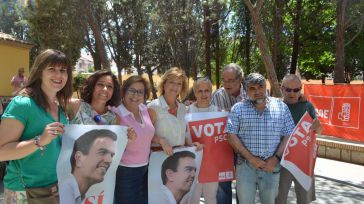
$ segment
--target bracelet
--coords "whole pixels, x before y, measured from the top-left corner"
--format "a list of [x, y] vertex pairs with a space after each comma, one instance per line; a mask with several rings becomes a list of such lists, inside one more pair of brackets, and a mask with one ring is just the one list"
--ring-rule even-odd
[[276, 154], [274, 156], [279, 160], [277, 161], [281, 161], [282, 158]]
[[39, 135], [35, 137], [34, 138], [34, 144], [42, 151], [42, 155], [44, 155], [44, 150], [47, 148], [44, 146], [40, 145], [40, 136]]

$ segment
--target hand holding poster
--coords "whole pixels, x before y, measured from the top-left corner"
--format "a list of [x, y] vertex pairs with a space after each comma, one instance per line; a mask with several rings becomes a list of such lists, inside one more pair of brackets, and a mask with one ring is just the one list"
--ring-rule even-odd
[[233, 151], [230, 145], [227, 140], [227, 133], [225, 133], [225, 129], [227, 118], [227, 112], [202, 112], [198, 113], [190, 113], [186, 115], [186, 119], [188, 123], [188, 130], [190, 134], [192, 141], [201, 143], [204, 147], [204, 152], [201, 167], [200, 173], [198, 179], [199, 183], [229, 181], [234, 179], [234, 170]]
[[316, 158], [317, 147], [315, 134], [311, 128], [312, 124], [312, 119], [307, 111], [298, 123], [290, 137], [288, 141], [282, 158], [281, 165], [291, 172], [291, 173], [303, 187], [307, 192], [311, 186], [312, 182], [312, 178], [314, 173], [314, 169]]
[[175, 152], [170, 157], [161, 151], [151, 153], [148, 171], [148, 204], [173, 204], [177, 203], [184, 204], [189, 203], [199, 171], [202, 157], [202, 151], [195, 151], [195, 147], [183, 147], [172, 150]]
[[57, 164], [57, 173], [59, 185], [60, 201], [61, 204], [92, 204], [113, 203], [115, 180], [115, 173], [122, 155], [125, 149], [127, 142], [127, 135], [126, 137], [127, 128], [117, 125], [69, 125], [65, 127], [65, 132], [62, 137], [62, 149]]

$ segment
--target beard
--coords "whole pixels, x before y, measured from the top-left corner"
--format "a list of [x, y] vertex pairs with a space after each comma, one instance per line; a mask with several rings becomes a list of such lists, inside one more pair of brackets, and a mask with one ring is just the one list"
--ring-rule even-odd
[[261, 104], [265, 102], [267, 98], [265, 95], [263, 98], [255, 99], [254, 100], [249, 97], [248, 96], [248, 101], [249, 101], [255, 105], [257, 105]]

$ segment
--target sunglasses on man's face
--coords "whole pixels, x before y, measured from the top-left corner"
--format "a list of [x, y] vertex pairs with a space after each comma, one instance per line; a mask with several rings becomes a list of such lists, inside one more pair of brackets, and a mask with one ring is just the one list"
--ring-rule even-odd
[[292, 92], [292, 91], [296, 93], [300, 91], [301, 89], [302, 88], [298, 88], [290, 89], [292, 88], [283, 87], [286, 92]]

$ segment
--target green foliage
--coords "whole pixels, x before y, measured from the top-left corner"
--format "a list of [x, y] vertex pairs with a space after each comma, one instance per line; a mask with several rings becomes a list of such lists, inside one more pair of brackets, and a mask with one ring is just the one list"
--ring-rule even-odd
[[[333, 71], [335, 63], [335, 59], [334, 55], [335, 49], [335, 12], [336, 6], [334, 2], [324, 1], [305, 1], [303, 4], [301, 27], [300, 34], [300, 40], [302, 44], [300, 48], [299, 63], [299, 68], [302, 75], [307, 79], [320, 79]], [[305, 4], [305, 2], [310, 2], [309, 4]]]
[[51, 48], [63, 51], [69, 58], [73, 64], [75, 64], [80, 55], [80, 50], [83, 45], [83, 32], [79, 14], [78, 1], [74, 0], [63, 0], [57, 1], [39, 0], [29, 4], [27, 8], [28, 10], [28, 16], [25, 17], [28, 20], [30, 28], [30, 34], [33, 40], [40, 45], [41, 49]]
[[76, 91], [78, 96], [79, 96], [80, 89], [81, 89], [84, 83], [87, 78], [87, 76], [81, 73], [77, 73], [73, 78], [73, 90]]
[[0, 1], [0, 32], [4, 32], [5, 33], [10, 34], [22, 40], [30, 40], [27, 32], [29, 28], [27, 23], [25, 19], [24, 21], [23, 15], [24, 16], [22, 8], [19, 3], [15, 0], [2, 0], [4, 1]]
[[[215, 68], [219, 62], [220, 69], [225, 65], [232, 62], [237, 63], [243, 67], [245, 74], [252, 72], [266, 73], [257, 44], [249, 13], [242, 0], [237, 1], [219, 0], [199, 1], [195, 0], [189, 1], [172, 0], [168, 1], [146, 0], [91, 0], [90, 4], [95, 18], [100, 27], [109, 54], [117, 65], [119, 72], [123, 69], [130, 71], [136, 67], [140, 73], [156, 70], [161, 73], [173, 66], [182, 67], [190, 77], [196, 69], [202, 75], [206, 73], [205, 51], [204, 18], [203, 6], [207, 4], [211, 13], [209, 18], [211, 25], [211, 55], [212, 78], [215, 82]], [[74, 64], [79, 57], [81, 48], [86, 46], [92, 48], [95, 65], [100, 63], [97, 52], [94, 38], [78, 0], [66, 0], [54, 1], [46, 0], [28, 1], [27, 7], [22, 7], [18, 0], [2, 0], [0, 4], [0, 31], [15, 35], [20, 39], [29, 40], [37, 44], [35, 52], [47, 48], [59, 49], [67, 54]], [[335, 62], [336, 1], [312, 0], [303, 0], [299, 36], [300, 41], [298, 63], [301, 73], [307, 78], [317, 79], [325, 76], [333, 71]], [[271, 51], [275, 42], [273, 26], [274, 14], [279, 6], [282, 23], [278, 52], [279, 61], [277, 73], [279, 79], [287, 72], [291, 59], [296, 1], [283, 1], [287, 3], [278, 5], [279, 1], [265, 1], [261, 13], [261, 18]], [[364, 36], [362, 22], [364, 2], [359, 0], [354, 0], [348, 2], [347, 17], [347, 26], [345, 36], [345, 65], [348, 78], [352, 78], [364, 70]]]

